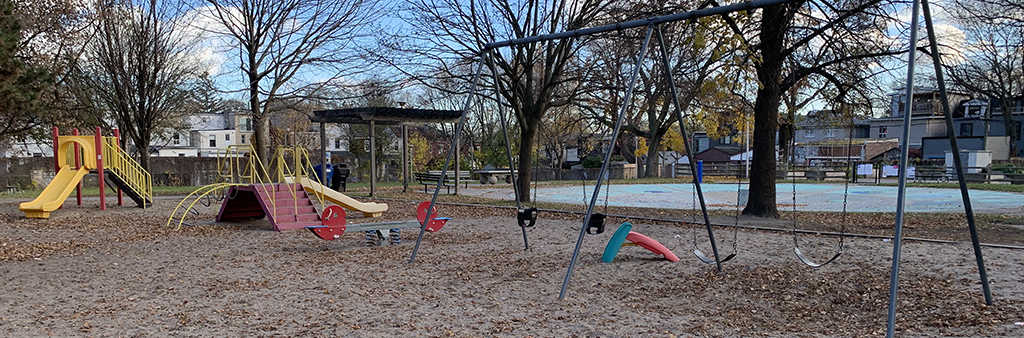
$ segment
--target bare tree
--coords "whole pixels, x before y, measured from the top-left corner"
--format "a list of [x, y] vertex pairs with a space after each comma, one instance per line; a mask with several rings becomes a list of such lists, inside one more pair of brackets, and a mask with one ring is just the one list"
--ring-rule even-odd
[[[855, 73], [863, 77], [868, 76], [870, 67], [881, 58], [906, 52], [888, 38], [887, 29], [898, 11], [890, 0], [869, 0], [835, 3], [827, 1], [799, 0], [763, 8], [760, 12], [760, 23], [755, 36], [748, 37], [747, 44], [753, 54], [751, 58], [759, 84], [753, 109], [755, 120], [752, 142], [753, 156], [751, 167], [750, 196], [744, 214], [770, 218], [778, 218], [775, 183], [776, 171], [776, 135], [779, 124], [779, 110], [783, 93], [810, 77], [816, 78], [822, 86], [832, 86], [835, 100], [842, 101], [848, 95], [863, 89], [857, 87], [861, 82], [849, 82], [849, 78], [834, 75], [840, 73]], [[736, 24], [730, 24], [737, 36], [744, 33]]]
[[[410, 64], [435, 67], [441, 76], [454, 77], [466, 75], [456, 70], [479, 59], [486, 43], [583, 28], [595, 21], [607, 5], [606, 1], [596, 0], [572, 1], [564, 0], [530, 1], [521, 2], [506, 0], [471, 2], [455, 0], [409, 0], [407, 23], [413, 28], [407, 37], [413, 40], [412, 45], [392, 44], [394, 48], [412, 55], [412, 62], [392, 61], [403, 68]], [[521, 200], [528, 201], [534, 145], [541, 121], [550, 108], [569, 104], [572, 99], [579, 94], [579, 89], [568, 86], [575, 79], [567, 75], [581, 45], [575, 37], [561, 40], [527, 43], [496, 51], [494, 62], [500, 74], [496, 84], [503, 100], [515, 115], [521, 141], [518, 152], [519, 191]], [[423, 80], [421, 76], [414, 77]]]
[[91, 89], [90, 94], [102, 108], [109, 112], [125, 138], [135, 144], [142, 167], [149, 169], [149, 147], [155, 132], [180, 121], [188, 105], [188, 91], [184, 88], [190, 80], [198, 75], [199, 64], [187, 58], [195, 44], [195, 37], [183, 34], [178, 11], [174, 4], [156, 0], [137, 2], [126, 0], [111, 0], [97, 3], [97, 36], [87, 49], [87, 61], [75, 78]]
[[273, 102], [281, 100], [304, 99], [304, 93], [316, 92], [295, 83], [303, 80], [303, 71], [316, 71], [319, 86], [347, 77], [351, 77], [366, 69], [359, 58], [360, 44], [370, 31], [371, 24], [380, 18], [383, 8], [377, 0], [206, 0], [205, 3], [212, 7], [209, 15], [222, 26], [211, 29], [233, 42], [238, 54], [240, 75], [254, 121], [254, 142], [258, 154], [265, 158], [269, 155], [270, 117]]
[[[1013, 118], [1013, 111], [1016, 101], [1024, 96], [1024, 17], [1017, 17], [1017, 21], [1008, 19], [1003, 11], [1012, 4], [997, 5], [985, 0], [957, 2], [957, 14], [966, 38], [966, 49], [960, 52], [964, 57], [962, 62], [947, 63], [946, 68], [952, 80], [959, 86], [997, 102], [1001, 113], [1006, 133], [1010, 140], [1010, 155], [1016, 157], [1018, 153], [1017, 142], [1021, 136]], [[986, 114], [993, 113], [990, 108]], [[992, 118], [986, 115], [986, 120]], [[986, 123], [986, 137], [988, 132]], [[1017, 4], [1018, 8], [1023, 5]]]

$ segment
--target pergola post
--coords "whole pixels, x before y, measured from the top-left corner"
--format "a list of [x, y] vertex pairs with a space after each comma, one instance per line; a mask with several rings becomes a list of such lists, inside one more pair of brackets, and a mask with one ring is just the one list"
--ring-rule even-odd
[[375, 123], [372, 119], [369, 123], [369, 135], [370, 171], [370, 191], [369, 196], [373, 198], [375, 194], [376, 180], [376, 171], [377, 169], [375, 151]]
[[460, 195], [460, 184], [459, 186], [460, 178], [460, 165], [461, 161], [460, 150], [460, 143], [458, 135], [454, 136], [454, 141], [455, 145], [454, 148], [455, 154], [454, 152], [455, 168], [454, 173], [455, 181], [454, 179], [455, 187], [455, 195]]
[[325, 123], [321, 121], [319, 125], [320, 129], [320, 157], [322, 162], [320, 171], [321, 183], [325, 184], [328, 186], [331, 186], [327, 183], [329, 179], [326, 175], [327, 156], [326, 147], [326, 138]]
[[409, 167], [409, 155], [408, 141], [409, 135], [408, 130], [408, 126], [402, 124], [401, 128], [402, 132], [402, 148], [401, 152], [402, 168], [402, 174], [403, 192], [408, 192], [409, 181], [409, 177], [411, 170]]

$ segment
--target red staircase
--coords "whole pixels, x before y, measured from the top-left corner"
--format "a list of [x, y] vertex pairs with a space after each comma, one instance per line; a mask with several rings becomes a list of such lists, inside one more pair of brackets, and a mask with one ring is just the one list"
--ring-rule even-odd
[[299, 184], [252, 184], [254, 185], [231, 187], [216, 220], [218, 222], [234, 222], [267, 216], [275, 231], [282, 231], [300, 229], [310, 226], [318, 226], [322, 225], [320, 216], [306, 193]]

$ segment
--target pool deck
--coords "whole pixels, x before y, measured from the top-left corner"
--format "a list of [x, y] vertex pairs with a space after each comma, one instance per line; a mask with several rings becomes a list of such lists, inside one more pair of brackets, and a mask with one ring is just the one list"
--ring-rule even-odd
[[[679, 209], [694, 209], [694, 190], [692, 184], [640, 184], [636, 185], [612, 185], [602, 187], [597, 204], [603, 207], [606, 197], [608, 206], [625, 206]], [[908, 187], [906, 191], [906, 212], [941, 212], [960, 213], [964, 212], [960, 190], [932, 188]], [[850, 184], [846, 210], [853, 212], [896, 212], [897, 186], [883, 186]], [[797, 211], [843, 211], [844, 184], [817, 184], [795, 184]], [[1024, 215], [1024, 194], [978, 190], [969, 190], [973, 210], [977, 213], [1019, 215]], [[539, 188], [536, 194], [537, 201], [576, 204], [587, 204], [593, 193], [593, 185], [586, 186]], [[725, 183], [708, 183], [701, 186], [709, 209], [735, 208], [739, 189], [747, 189], [747, 184]], [[465, 195], [512, 200], [514, 195], [509, 184], [485, 189], [471, 187], [462, 191]], [[781, 183], [776, 185], [777, 202], [781, 210], [791, 210], [794, 192], [792, 184]]]

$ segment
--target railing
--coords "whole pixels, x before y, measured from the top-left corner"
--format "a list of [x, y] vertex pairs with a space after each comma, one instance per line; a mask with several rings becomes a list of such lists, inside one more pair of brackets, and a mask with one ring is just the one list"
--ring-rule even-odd
[[121, 148], [117, 143], [117, 139], [113, 137], [103, 137], [103, 154], [105, 155], [104, 164], [105, 169], [112, 171], [127, 185], [138, 194], [142, 201], [144, 209], [147, 201], [152, 201], [153, 194], [152, 185], [152, 176], [138, 162], [133, 159], [125, 152]]
[[[846, 180], [849, 168], [844, 164], [830, 166], [789, 166], [781, 165], [777, 167], [777, 174], [776, 179], [803, 179], [819, 181], [824, 180]], [[747, 171], [745, 163], [703, 163], [702, 173], [705, 178], [709, 177], [746, 178]], [[692, 176], [689, 164], [676, 164], [676, 176]]]
[[[320, 206], [320, 210], [324, 210], [326, 202], [323, 197], [326, 188], [324, 182], [321, 182], [311, 162], [308, 150], [298, 146], [289, 148], [280, 146], [276, 149], [274, 158], [276, 162], [275, 171], [275, 175], [278, 181], [287, 184], [295, 185], [300, 184], [300, 179], [305, 177], [319, 184], [319, 191], [316, 195], [316, 199]], [[296, 189], [293, 188], [289, 190], [295, 194]], [[297, 209], [297, 201], [295, 201], [296, 207]]]

